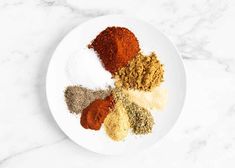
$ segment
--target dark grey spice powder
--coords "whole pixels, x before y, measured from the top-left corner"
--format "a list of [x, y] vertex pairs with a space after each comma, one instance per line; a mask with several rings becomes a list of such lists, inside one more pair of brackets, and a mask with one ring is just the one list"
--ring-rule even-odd
[[66, 103], [68, 108], [71, 113], [75, 113], [77, 114], [81, 113], [83, 109], [87, 107], [90, 103], [97, 99], [103, 99], [111, 94], [111, 89], [103, 90], [94, 90], [88, 89], [84, 87], [78, 86], [68, 86], [65, 91], [64, 94]]

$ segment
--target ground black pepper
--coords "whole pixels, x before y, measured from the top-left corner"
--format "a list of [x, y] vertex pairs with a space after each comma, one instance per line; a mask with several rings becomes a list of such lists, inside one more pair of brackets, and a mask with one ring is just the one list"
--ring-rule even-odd
[[66, 103], [68, 108], [71, 113], [75, 113], [77, 114], [81, 113], [83, 109], [87, 107], [90, 103], [97, 99], [103, 99], [109, 95], [110, 95], [110, 89], [104, 90], [94, 90], [88, 89], [84, 87], [78, 86], [68, 86], [65, 91], [64, 94]]

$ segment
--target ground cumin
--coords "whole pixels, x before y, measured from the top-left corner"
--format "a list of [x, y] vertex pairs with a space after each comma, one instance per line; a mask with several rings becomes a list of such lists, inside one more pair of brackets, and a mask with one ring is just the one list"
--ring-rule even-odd
[[93, 48], [98, 54], [98, 55], [102, 62], [106, 70], [110, 71], [112, 74], [114, 73], [121, 68], [127, 65], [129, 61], [137, 55], [140, 50], [138, 41], [134, 34], [129, 30], [127, 28], [121, 27], [109, 27], [104, 30], [94, 39], [90, 45], [88, 45], [88, 48]]
[[114, 77], [116, 81], [115, 85], [118, 87], [122, 87], [126, 89], [135, 89], [147, 91], [151, 91], [154, 87], [158, 86], [163, 80], [164, 71], [163, 66], [157, 58], [155, 53], [151, 53], [149, 56], [145, 56], [141, 53], [139, 53], [127, 66], [120, 69], [119, 71], [115, 73]]

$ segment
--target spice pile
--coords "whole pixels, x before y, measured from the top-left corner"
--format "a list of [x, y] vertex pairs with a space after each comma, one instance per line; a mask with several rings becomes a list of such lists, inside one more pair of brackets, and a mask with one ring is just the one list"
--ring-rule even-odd
[[88, 46], [89, 49], [93, 49], [96, 53], [105, 70], [112, 74], [112, 78], [115, 80], [115, 87], [104, 90], [94, 90], [79, 86], [68, 86], [65, 91], [65, 98], [68, 108], [71, 113], [81, 114], [80, 123], [85, 129], [98, 130], [104, 125], [105, 131], [110, 138], [115, 141], [119, 141], [124, 139], [130, 131], [134, 134], [139, 135], [148, 134], [152, 132], [154, 123], [154, 118], [149, 110], [162, 110], [166, 103], [167, 91], [159, 86], [164, 80], [164, 68], [154, 52], [149, 55], [144, 55], [140, 50], [138, 40], [132, 32], [126, 28], [120, 27], [108, 27], [99, 34]]
[[130, 126], [128, 115], [126, 110], [121, 101], [117, 101], [114, 106], [113, 110], [111, 110], [110, 114], [105, 118], [104, 122], [105, 130], [109, 137], [114, 140], [117, 141], [124, 139], [128, 134], [128, 133]]
[[64, 94], [66, 103], [67, 103], [68, 109], [69, 109], [71, 113], [75, 113], [77, 114], [81, 113], [83, 109], [87, 107], [90, 103], [97, 99], [103, 99], [107, 97], [110, 93], [111, 89], [107, 90], [100, 90], [96, 91], [79, 86], [68, 86], [66, 89]]
[[104, 121], [104, 120], [109, 113], [109, 110], [112, 108], [113, 104], [112, 96], [109, 96], [104, 99], [97, 99], [90, 104], [89, 106], [84, 109], [82, 114], [81, 119], [80, 121], [82, 126], [87, 129], [99, 130], [101, 126]]
[[106, 70], [111, 71], [109, 72], [114, 73], [119, 69], [127, 65], [129, 61], [135, 57], [140, 50], [138, 41], [134, 34], [129, 30], [127, 28], [117, 27], [108, 27], [97, 36], [89, 46], [88, 44], [88, 48], [92, 48], [97, 52], [100, 59], [101, 59], [104, 66]]
[[137, 134], [146, 134], [151, 132], [154, 124], [153, 118], [150, 112], [144, 108], [140, 106], [135, 103], [130, 101], [129, 97], [123, 92], [121, 88], [115, 88], [112, 93], [115, 101], [117, 102], [121, 101], [123, 105], [126, 110], [127, 114], [129, 118], [130, 126], [130, 128], [132, 128], [133, 133]]
[[116, 86], [119, 87], [123, 87], [127, 89], [135, 89], [139, 90], [150, 91], [157, 86], [162, 82], [163, 82], [163, 75], [164, 73], [163, 66], [157, 59], [156, 55], [155, 53], [151, 53], [151, 55], [147, 56], [145, 56], [141, 53], [139, 53], [134, 59], [130, 61], [129, 65], [120, 69], [120, 70], [115, 73], [115, 78], [117, 79]]

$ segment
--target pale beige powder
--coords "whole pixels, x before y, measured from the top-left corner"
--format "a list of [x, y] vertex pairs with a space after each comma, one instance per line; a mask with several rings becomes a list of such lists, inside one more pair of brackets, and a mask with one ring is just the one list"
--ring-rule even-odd
[[126, 111], [121, 102], [122, 101], [117, 101], [115, 105], [113, 111], [111, 111], [105, 119], [104, 122], [105, 130], [108, 136], [113, 140], [118, 141], [122, 140], [128, 135], [128, 131], [130, 127], [129, 119]]
[[138, 105], [149, 110], [163, 110], [167, 102], [167, 98], [168, 96], [167, 91], [165, 88], [159, 87], [155, 87], [151, 92], [147, 92], [138, 90], [124, 90], [124, 94], [125, 92], [129, 97], [129, 99]]

